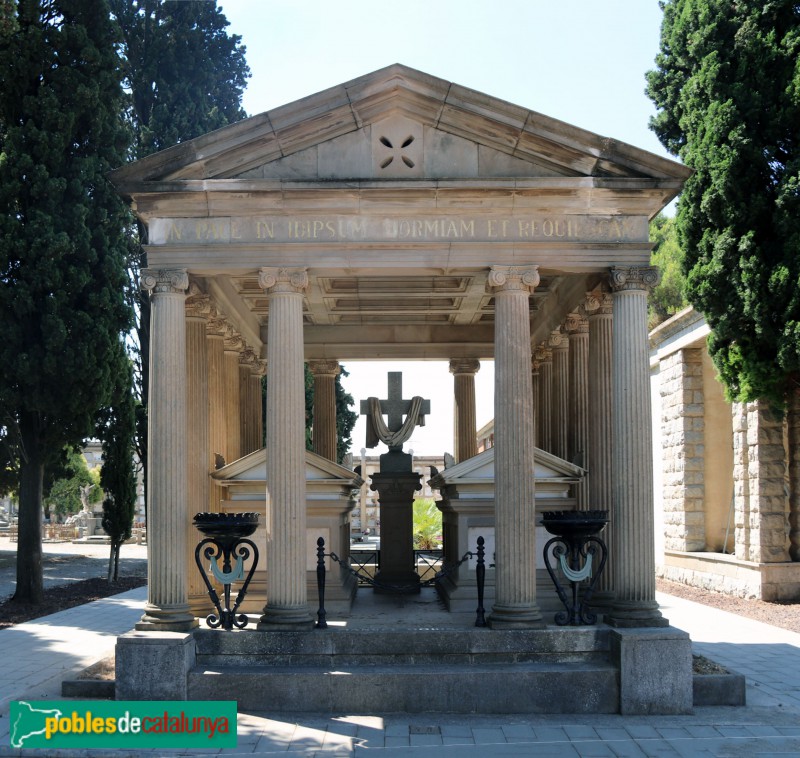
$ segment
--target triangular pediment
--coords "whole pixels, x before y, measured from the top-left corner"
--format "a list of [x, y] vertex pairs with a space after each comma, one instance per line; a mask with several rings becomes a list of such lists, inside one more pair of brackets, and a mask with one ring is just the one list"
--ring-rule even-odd
[[[267, 460], [267, 448], [262, 448], [213, 472], [212, 477], [222, 482], [232, 483], [239, 482], [267, 482], [266, 464]], [[363, 481], [355, 472], [318, 455], [310, 451], [305, 451], [305, 470], [307, 482], [320, 482], [335, 483], [355, 488], [360, 487]]]
[[151, 183], [240, 179], [260, 181], [391, 180], [571, 177], [654, 179], [685, 179], [690, 172], [678, 163], [461, 86], [397, 64], [231, 125], [130, 164], [114, 172], [114, 182], [126, 193]]
[[[495, 448], [492, 447], [437, 474], [429, 482], [432, 487], [437, 488], [464, 483], [494, 482], [495, 472]], [[534, 454], [534, 460], [531, 467], [536, 481], [550, 481], [577, 482], [586, 474], [583, 468], [543, 450], [536, 448]]]

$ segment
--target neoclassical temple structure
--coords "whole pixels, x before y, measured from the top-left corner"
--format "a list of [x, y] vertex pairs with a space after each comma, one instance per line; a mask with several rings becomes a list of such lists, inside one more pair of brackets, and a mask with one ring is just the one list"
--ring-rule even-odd
[[646, 295], [659, 276], [649, 265], [648, 221], [676, 196], [689, 172], [677, 163], [404, 66], [394, 65], [144, 158], [113, 173], [113, 180], [148, 229], [148, 268], [141, 277], [152, 303], [151, 342], [149, 521], [149, 594], [141, 632], [188, 632], [196, 622], [193, 605], [201, 587], [184, 569], [197, 537], [190, 524], [193, 512], [220, 509], [224, 488], [213, 472], [261, 448], [258, 389], [262, 372], [267, 371], [266, 456], [266, 546], [267, 599], [259, 629], [304, 629], [312, 625], [307, 586], [303, 362], [308, 362], [316, 378], [315, 452], [333, 458], [332, 388], [339, 361], [353, 358], [450, 359], [457, 405], [456, 461], [475, 456], [474, 375], [482, 358], [495, 360], [494, 470], [496, 581], [494, 604], [487, 610], [492, 630], [537, 629], [546, 625], [537, 603], [533, 460], [535, 446], [588, 471], [575, 494], [577, 507], [611, 509], [607, 623], [622, 629], [666, 626], [655, 599], [652, 468]]

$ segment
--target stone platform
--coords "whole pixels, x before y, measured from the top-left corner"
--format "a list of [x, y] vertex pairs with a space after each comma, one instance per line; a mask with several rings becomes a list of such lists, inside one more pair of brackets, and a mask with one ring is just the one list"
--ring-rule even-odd
[[[260, 631], [255, 628], [229, 632], [201, 628], [191, 633], [132, 633], [119, 639], [117, 649], [117, 699], [237, 699], [240, 708], [278, 712], [421, 713], [688, 713], [692, 707], [691, 643], [687, 634], [671, 627], [652, 629], [612, 629], [601, 624], [593, 627], [548, 627], [534, 630], [496, 630], [475, 627], [475, 613], [448, 613], [430, 588], [418, 595], [401, 597], [380, 595], [361, 589], [348, 619], [329, 618], [329, 628], [303, 631]], [[149, 686], [143, 660], [157, 659], [163, 676]]]

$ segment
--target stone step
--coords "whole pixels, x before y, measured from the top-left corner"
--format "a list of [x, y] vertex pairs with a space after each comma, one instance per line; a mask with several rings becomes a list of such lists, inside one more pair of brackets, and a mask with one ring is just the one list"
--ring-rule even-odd
[[279, 712], [373, 713], [420, 712], [459, 713], [616, 713], [619, 708], [619, 674], [610, 663], [552, 663], [531, 662], [508, 664], [457, 665], [351, 666], [294, 668], [289, 666], [199, 666], [189, 673], [188, 700], [236, 700], [240, 709]]
[[609, 648], [608, 629], [595, 627], [551, 628], [541, 630], [425, 629], [396, 631], [378, 627], [371, 629], [343, 630], [334, 628], [294, 632], [269, 632], [253, 630], [227, 633], [211, 630], [198, 630], [195, 634], [198, 666], [250, 665], [333, 666], [414, 665], [502, 663], [527, 663], [538, 662], [571, 663], [607, 660]]

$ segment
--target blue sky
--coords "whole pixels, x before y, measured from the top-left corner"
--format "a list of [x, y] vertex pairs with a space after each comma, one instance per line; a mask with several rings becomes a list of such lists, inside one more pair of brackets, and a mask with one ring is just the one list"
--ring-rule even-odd
[[[251, 115], [282, 105], [394, 63], [400, 63], [669, 158], [647, 125], [655, 109], [645, 94], [645, 72], [653, 67], [659, 44], [661, 14], [657, 0], [331, 0], [222, 0], [221, 6], [231, 24], [230, 31], [242, 36], [252, 74], [243, 105]], [[357, 401], [370, 395], [386, 396], [386, 370], [403, 370], [405, 396], [419, 393], [431, 399], [432, 413], [425, 428], [418, 430], [407, 447], [422, 455], [452, 451], [452, 378], [444, 362], [373, 364], [349, 362], [345, 366], [351, 373], [344, 383]], [[483, 366], [476, 379], [479, 426], [492, 418], [493, 372], [490, 364]], [[353, 434], [356, 455], [364, 443], [364, 428], [361, 422]]]

